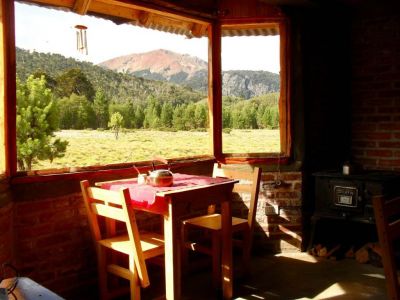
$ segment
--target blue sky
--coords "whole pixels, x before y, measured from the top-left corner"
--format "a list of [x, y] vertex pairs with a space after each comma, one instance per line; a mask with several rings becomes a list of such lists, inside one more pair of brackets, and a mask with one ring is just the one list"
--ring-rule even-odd
[[[130, 25], [117, 25], [110, 21], [90, 16], [83, 16], [72, 13], [23, 4], [16, 2], [15, 7], [16, 31], [16, 45], [21, 48], [40, 52], [55, 53], [82, 60], [98, 63], [114, 57], [135, 53], [142, 53], [161, 48], [184, 54], [195, 56], [207, 61], [207, 38], [197, 39], [188, 39], [183, 36], [142, 28]], [[279, 37], [227, 37], [222, 40], [222, 70], [267, 70], [275, 73], [279, 73]], [[89, 54], [83, 55], [76, 51], [76, 35], [74, 25], [81, 24], [88, 27], [87, 34]]]

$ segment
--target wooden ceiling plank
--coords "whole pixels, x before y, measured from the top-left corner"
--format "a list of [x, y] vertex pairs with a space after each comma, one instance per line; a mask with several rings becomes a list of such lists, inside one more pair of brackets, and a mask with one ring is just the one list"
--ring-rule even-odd
[[184, 13], [199, 17], [203, 17], [212, 19], [216, 16], [217, 12], [217, 6], [214, 0], [154, 0], [136, 0], [142, 3], [150, 3], [155, 6], [172, 9], [173, 10], [180, 13]]
[[[138, 10], [131, 9], [126, 6], [120, 6], [109, 4], [105, 1], [100, 1], [92, 0], [90, 7], [90, 12], [92, 12], [107, 16], [113, 16], [130, 20], [137, 20], [139, 14]], [[29, 2], [37, 4], [67, 8], [73, 9], [79, 0], [30, 0]]]
[[[116, 6], [125, 7], [144, 11], [158, 15], [165, 16], [170, 18], [177, 19], [190, 22], [194, 22], [206, 25], [208, 25], [211, 20], [206, 18], [198, 17], [183, 13], [179, 13], [168, 8], [155, 6], [149, 3], [144, 3], [140, 1], [134, 0], [130, 0], [130, 2], [115, 0], [95, 0], [95, 2], [101, 2], [107, 4], [112, 4]], [[55, 0], [50, 0], [53, 1]]]
[[266, 23], [262, 22], [264, 23], [251, 23], [241, 24], [233, 23], [235, 24], [223, 23], [222, 25], [223, 29], [272, 29], [279, 28], [279, 22], [273, 23], [270, 22]]
[[92, 3], [89, 11], [95, 13], [108, 16], [112, 16], [124, 19], [131, 20], [139, 20], [140, 11], [138, 10], [125, 7], [119, 6], [110, 5], [100, 1], [92, 1]]
[[118, 18], [127, 22], [132, 21], [138, 22], [142, 26], [150, 27], [154, 24], [158, 24], [167, 27], [173, 27], [180, 28], [187, 31], [192, 31], [193, 37], [199, 37], [205, 34], [209, 22], [207, 22], [190, 17], [185, 17], [167, 12], [154, 9], [155, 8], [142, 7], [136, 4], [126, 2], [119, 0], [31, 0], [30, 2], [43, 5], [55, 6], [67, 8], [74, 10], [79, 13], [91, 13], [105, 17], [109, 16]]
[[23, 3], [30, 4], [28, 3], [39, 4], [45, 6], [52, 6], [57, 7], [68, 8], [72, 9], [75, 3], [75, 0], [31, 0], [29, 1], [23, 1]]
[[83, 15], [87, 14], [87, 12], [92, 1], [93, 0], [76, 0], [73, 8], [74, 12], [75, 12], [79, 14]]

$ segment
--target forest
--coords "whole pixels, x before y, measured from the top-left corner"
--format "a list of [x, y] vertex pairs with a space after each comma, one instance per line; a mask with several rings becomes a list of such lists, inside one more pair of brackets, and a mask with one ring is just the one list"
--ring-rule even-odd
[[[43, 76], [46, 82], [46, 86], [52, 93], [57, 110], [58, 128], [63, 129], [107, 129], [110, 118], [114, 113], [119, 113], [122, 117], [122, 128], [134, 128], [170, 130], [202, 130], [208, 127], [208, 110], [206, 94], [189, 88], [169, 83], [139, 78], [132, 75], [119, 73], [86, 62], [82, 62], [56, 54], [48, 54], [36, 52], [31, 52], [17, 48], [17, 78], [22, 85], [31, 74], [35, 79]], [[279, 127], [279, 116], [278, 105], [279, 93], [271, 93], [245, 100], [239, 97], [223, 96], [223, 127], [235, 129], [256, 129], [269, 128], [274, 129]]]
[[[111, 130], [117, 139], [121, 128], [172, 131], [206, 131], [208, 127], [208, 108], [206, 95], [190, 88], [164, 82], [148, 80], [104, 69], [89, 63], [81, 62], [54, 54], [45, 54], [17, 49], [17, 159], [19, 170], [30, 170], [35, 162], [42, 160], [53, 160], [64, 156], [69, 142], [55, 136], [55, 132], [61, 129], [71, 129], [80, 130], [84, 129]], [[228, 133], [233, 129], [277, 129], [279, 125], [279, 112], [278, 107], [279, 93], [270, 93], [246, 100], [239, 97], [223, 97], [223, 113], [222, 117], [224, 132]]]

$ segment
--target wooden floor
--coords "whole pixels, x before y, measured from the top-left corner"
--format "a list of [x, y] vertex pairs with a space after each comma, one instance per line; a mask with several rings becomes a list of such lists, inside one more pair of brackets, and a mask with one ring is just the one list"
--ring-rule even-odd
[[[305, 253], [297, 253], [297, 254], [262, 257], [254, 257], [252, 261], [252, 275], [245, 278], [235, 280], [235, 299], [330, 299], [369, 299], [380, 300], [387, 299], [383, 269], [369, 264], [360, 264], [351, 259], [344, 259], [336, 261], [317, 259]], [[208, 269], [197, 273], [187, 275], [184, 279], [183, 293], [186, 299], [196, 300], [205, 299], [221, 299], [220, 295], [212, 288], [211, 274]], [[146, 299], [154, 299], [158, 297], [150, 297]]]

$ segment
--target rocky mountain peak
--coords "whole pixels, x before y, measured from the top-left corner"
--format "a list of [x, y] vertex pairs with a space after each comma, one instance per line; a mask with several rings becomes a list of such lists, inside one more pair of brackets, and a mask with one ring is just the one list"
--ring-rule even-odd
[[[105, 61], [99, 65], [115, 71], [129, 73], [138, 77], [154, 80], [166, 81], [181, 85], [188, 86], [195, 90], [206, 91], [208, 86], [208, 63], [201, 59], [187, 54], [180, 54], [164, 49], [159, 49], [144, 53], [132, 54], [118, 57]], [[258, 71], [237, 70], [223, 72], [223, 95], [242, 97], [246, 99], [268, 93], [279, 91], [280, 80], [279, 75], [265, 71]]]
[[191, 78], [196, 72], [207, 69], [207, 63], [199, 58], [191, 56], [187, 54], [181, 54], [163, 49], [159, 49], [144, 53], [131, 54], [114, 58], [101, 63], [99, 65], [116, 71], [123, 72], [133, 73], [146, 71], [152, 73], [156, 73], [169, 80], [175, 75], [181, 73], [187, 73], [187, 78]]

